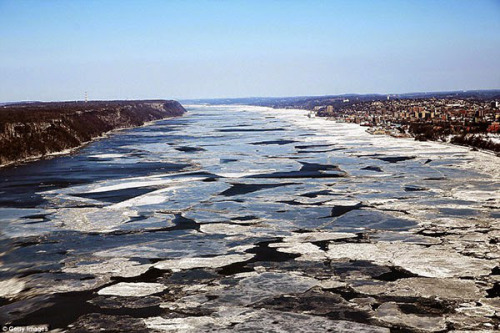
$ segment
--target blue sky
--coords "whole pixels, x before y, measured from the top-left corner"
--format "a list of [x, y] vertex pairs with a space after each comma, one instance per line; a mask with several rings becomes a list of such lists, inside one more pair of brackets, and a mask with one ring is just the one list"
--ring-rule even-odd
[[368, 1], [221, 1], [103, 1], [0, 0], [0, 101], [39, 100], [82, 100], [87, 90], [90, 99], [192, 98], [225, 97], [318, 95], [350, 93], [398, 93], [402, 92], [500, 88], [500, 0]]

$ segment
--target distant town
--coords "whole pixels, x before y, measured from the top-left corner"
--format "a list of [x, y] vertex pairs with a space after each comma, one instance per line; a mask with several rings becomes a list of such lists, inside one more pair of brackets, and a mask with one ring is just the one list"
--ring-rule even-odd
[[386, 100], [366, 101], [351, 103], [349, 99], [342, 99], [344, 104], [336, 107], [332, 105], [315, 106], [313, 110], [318, 116], [329, 117], [339, 122], [355, 123], [371, 128], [367, 131], [373, 134], [386, 134], [397, 137], [407, 137], [412, 136], [419, 140], [436, 140], [447, 141], [500, 152], [500, 100], [486, 101], [462, 99], [447, 99], [439, 98], [417, 99], [392, 99], [389, 95]]

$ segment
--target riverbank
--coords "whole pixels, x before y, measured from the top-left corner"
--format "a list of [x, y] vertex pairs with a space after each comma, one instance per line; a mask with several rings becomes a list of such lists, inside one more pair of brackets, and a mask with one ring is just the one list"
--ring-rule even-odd
[[0, 167], [18, 163], [30, 161], [56, 154], [65, 154], [107, 134], [114, 130], [141, 126], [148, 122], [183, 115], [186, 111], [179, 102], [168, 100], [148, 100], [146, 101], [101, 101], [79, 102], [28, 103], [14, 104], [0, 107]]
[[412, 138], [418, 141], [432, 141], [440, 143], [451, 144], [476, 149], [478, 149], [495, 154], [500, 154], [500, 137], [498, 134], [486, 133], [472, 133], [462, 134], [440, 133], [432, 128], [422, 128], [422, 126], [417, 127], [413, 126], [407, 127], [395, 125], [397, 126], [369, 126], [366, 130], [367, 133], [374, 135], [388, 135], [397, 138]]

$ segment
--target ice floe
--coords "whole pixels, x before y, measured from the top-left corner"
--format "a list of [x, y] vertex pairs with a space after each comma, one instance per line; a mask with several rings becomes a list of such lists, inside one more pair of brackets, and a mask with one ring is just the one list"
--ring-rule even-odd
[[328, 258], [335, 259], [368, 260], [383, 265], [390, 265], [397, 266], [420, 276], [427, 277], [447, 278], [454, 277], [476, 277], [489, 274], [496, 265], [496, 263], [486, 260], [482, 260], [462, 255], [452, 251], [448, 248], [437, 245], [430, 247], [426, 247], [418, 245], [399, 242], [379, 242], [374, 244], [368, 243], [358, 243], [330, 244], [327, 254]]
[[174, 271], [185, 270], [195, 268], [216, 268], [226, 266], [234, 263], [246, 261], [250, 259], [255, 256], [252, 254], [231, 254], [214, 257], [187, 258], [183, 258], [174, 260], [168, 260], [160, 261], [153, 266], [158, 269], [166, 269]]
[[21, 292], [25, 287], [25, 282], [22, 280], [15, 278], [10, 278], [12, 279], [5, 280], [1, 280], [0, 283], [0, 297], [9, 298], [13, 297]]
[[138, 276], [146, 272], [152, 265], [148, 264], [141, 264], [136, 261], [124, 258], [112, 258], [108, 260], [95, 263], [75, 262], [73, 263], [67, 262], [65, 266], [62, 270], [68, 273], [72, 273], [94, 275], [107, 275], [117, 277], [133, 277]]
[[168, 288], [167, 286], [157, 283], [146, 283], [140, 282], [132, 283], [120, 282], [120, 283], [101, 289], [97, 292], [100, 295], [128, 296], [141, 297], [156, 294], [161, 292]]

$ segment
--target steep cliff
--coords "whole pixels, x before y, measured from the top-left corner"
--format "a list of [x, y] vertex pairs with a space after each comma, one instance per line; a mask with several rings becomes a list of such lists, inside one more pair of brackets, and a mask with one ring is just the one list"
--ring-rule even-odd
[[186, 110], [177, 101], [155, 100], [146, 101], [102, 101], [80, 102], [29, 103], [8, 105], [0, 107], [0, 165], [4, 165], [19, 162], [78, 147], [95, 138], [115, 129], [139, 126], [149, 121], [170, 117], [181, 116]]

